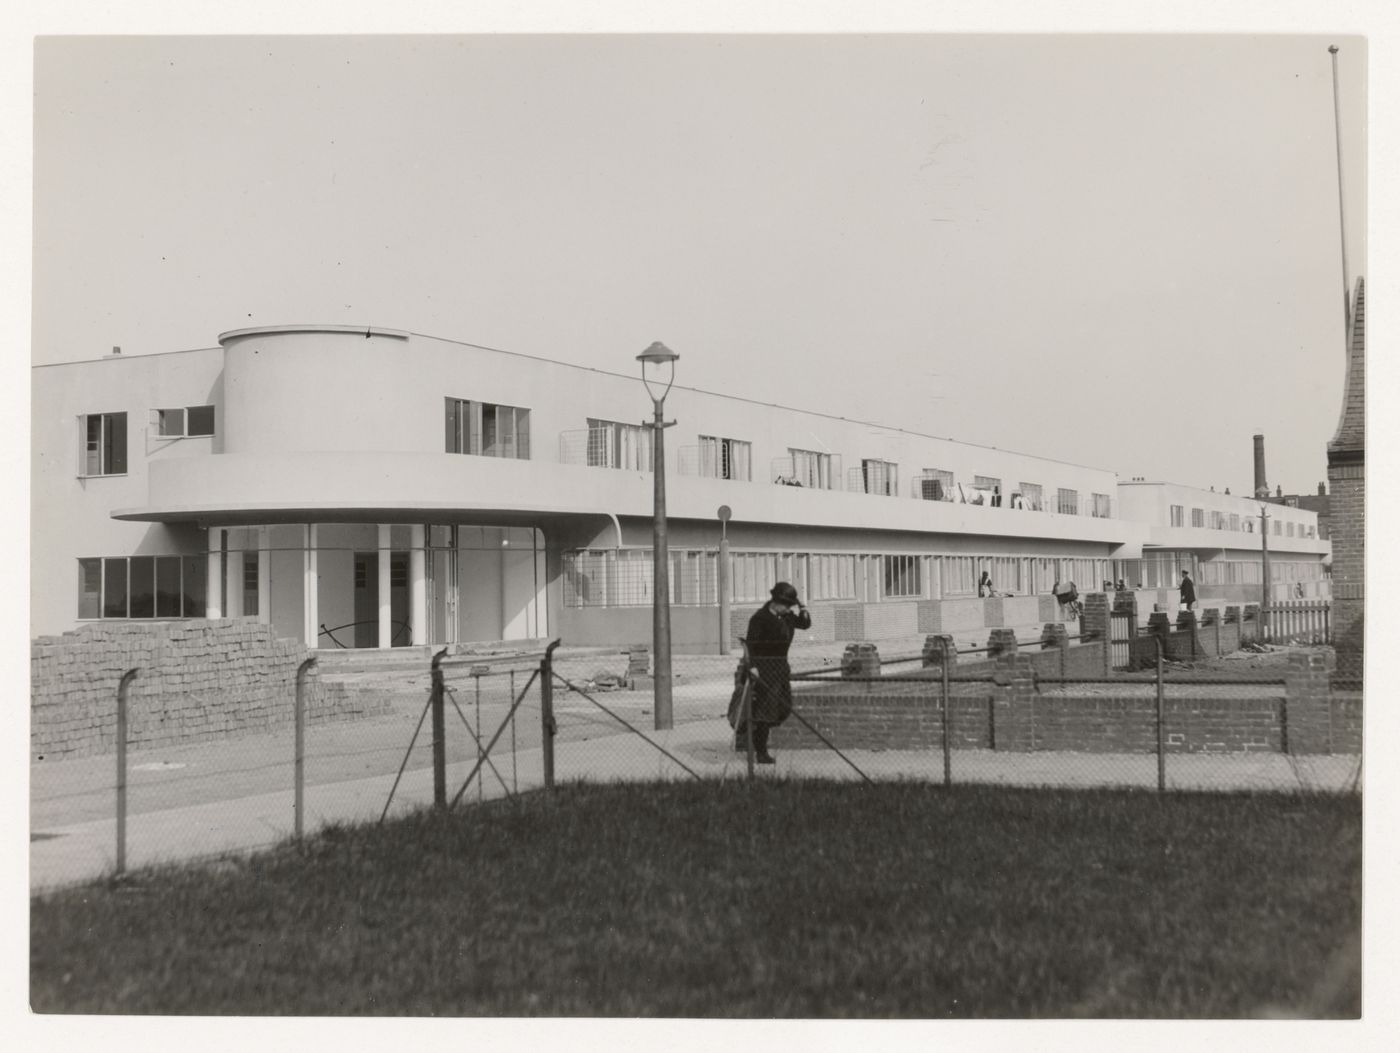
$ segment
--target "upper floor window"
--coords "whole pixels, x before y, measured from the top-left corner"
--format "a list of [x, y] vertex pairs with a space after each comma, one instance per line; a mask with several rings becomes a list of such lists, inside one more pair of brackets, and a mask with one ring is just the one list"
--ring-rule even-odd
[[639, 424], [629, 424], [589, 418], [588, 423], [587, 454], [586, 464], [594, 466], [646, 471], [652, 470], [653, 462], [652, 440], [649, 431]]
[[1229, 519], [1228, 528], [1230, 531], [1237, 532], [1240, 530], [1240, 517], [1238, 513], [1229, 513]]
[[1282, 523], [1276, 519], [1273, 524], [1273, 535], [1281, 535], [1282, 531]]
[[1001, 478], [978, 475], [974, 475], [973, 488], [974, 492], [973, 503], [980, 503], [992, 506], [998, 506], [1002, 505]]
[[1216, 530], [1222, 530], [1225, 526], [1225, 514], [1219, 510], [1211, 510], [1210, 515], [1210, 528]]
[[751, 444], [746, 441], [703, 435], [699, 437], [699, 475], [705, 477], [747, 481], [751, 481]]
[[448, 397], [445, 401], [446, 419], [446, 452], [529, 460], [529, 413], [527, 409]]
[[[1044, 507], [1043, 488], [1040, 484], [1024, 482], [1019, 482], [1019, 506], [1029, 510], [1041, 511]], [[1017, 495], [1013, 494], [1013, 506], [1017, 506], [1018, 499]]]
[[157, 436], [170, 438], [179, 437], [212, 436], [215, 432], [215, 411], [213, 405], [166, 409], [156, 409], [151, 412]]
[[1184, 526], [1184, 506], [1178, 505], [1170, 505], [1170, 525], [1174, 527], [1179, 527]]
[[1104, 494], [1092, 493], [1092, 516], [1099, 518], [1110, 518], [1112, 513], [1112, 507], [1111, 496]]
[[1078, 495], [1077, 490], [1062, 488], [1058, 488], [1057, 497], [1057, 509], [1060, 514], [1079, 514]]
[[1286, 526], [1286, 535], [1290, 537], [1295, 536], [1295, 524], [1292, 522], [1288, 522]]
[[1191, 527], [1202, 528], [1205, 526], [1204, 509], [1193, 507], [1191, 510]]
[[80, 431], [84, 445], [80, 467], [80, 475], [85, 476], [120, 475], [128, 471], [127, 444], [127, 413], [120, 412], [91, 414], [80, 417]]
[[938, 469], [924, 469], [915, 485], [915, 496], [924, 500], [953, 501], [955, 494], [954, 472]]
[[897, 464], [877, 459], [862, 459], [861, 474], [861, 490], [866, 493], [893, 496], [897, 495]]
[[792, 448], [788, 448], [788, 460], [777, 463], [777, 482], [819, 489], [834, 489], [837, 484], [835, 473], [840, 471], [833, 464], [833, 456], [828, 453]]

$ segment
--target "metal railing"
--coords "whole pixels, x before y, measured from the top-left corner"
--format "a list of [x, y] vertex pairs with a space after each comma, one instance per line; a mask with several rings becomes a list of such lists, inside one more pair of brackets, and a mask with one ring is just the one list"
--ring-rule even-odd
[[559, 436], [559, 462], [563, 464], [648, 472], [652, 471], [654, 459], [650, 432], [624, 440], [609, 428], [588, 428], [561, 432]]
[[776, 458], [770, 462], [770, 480], [773, 484], [813, 489], [830, 490], [841, 490], [843, 476], [841, 456], [837, 454], [828, 454], [825, 466], [809, 470], [799, 467], [791, 456]]

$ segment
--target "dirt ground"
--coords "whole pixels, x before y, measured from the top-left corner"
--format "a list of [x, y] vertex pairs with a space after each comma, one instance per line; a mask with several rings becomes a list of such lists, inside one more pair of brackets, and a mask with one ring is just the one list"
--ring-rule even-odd
[[1192, 661], [1180, 662], [1168, 661], [1167, 672], [1185, 670], [1239, 674], [1280, 674], [1287, 668], [1291, 655], [1305, 653], [1332, 653], [1334, 648], [1324, 645], [1289, 644], [1285, 645], [1255, 644], [1251, 642], [1238, 651], [1215, 658], [1203, 658]]

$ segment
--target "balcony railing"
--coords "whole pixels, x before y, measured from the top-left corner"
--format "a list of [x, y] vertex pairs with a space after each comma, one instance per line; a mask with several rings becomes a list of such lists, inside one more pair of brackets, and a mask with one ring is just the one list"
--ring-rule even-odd
[[561, 432], [559, 438], [559, 461], [564, 464], [579, 465], [637, 471], [651, 471], [653, 463], [651, 433], [638, 435], [609, 428], [589, 428]]
[[913, 499], [1012, 509], [1019, 511], [1049, 512], [1064, 515], [1079, 515], [1090, 518], [1114, 518], [1115, 500], [1111, 495], [1077, 494], [1068, 506], [1061, 507], [1057, 493], [1046, 498], [1044, 491], [1001, 490], [997, 488], [980, 487], [947, 479], [947, 475], [925, 471], [912, 480], [910, 495]]
[[798, 461], [790, 456], [773, 459], [770, 466], [770, 479], [773, 484], [824, 490], [839, 490], [842, 477], [841, 459], [839, 455], [826, 455], [822, 462]]
[[898, 497], [898, 479], [894, 467], [882, 465], [854, 467], [847, 473], [847, 490], [851, 492]]
[[678, 475], [730, 480], [752, 482], [747, 458], [734, 458], [726, 463], [724, 455], [713, 448], [691, 445], [678, 448]]

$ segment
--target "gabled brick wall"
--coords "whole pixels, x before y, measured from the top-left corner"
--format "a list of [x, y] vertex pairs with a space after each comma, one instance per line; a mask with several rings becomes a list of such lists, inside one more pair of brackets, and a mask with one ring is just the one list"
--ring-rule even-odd
[[1365, 491], [1365, 320], [1364, 279], [1358, 279], [1354, 298], [1343, 407], [1338, 429], [1327, 449], [1331, 515], [1332, 571], [1332, 631], [1337, 654], [1337, 676], [1349, 680], [1360, 680], [1364, 661]]

